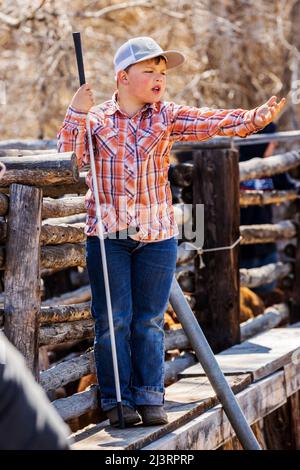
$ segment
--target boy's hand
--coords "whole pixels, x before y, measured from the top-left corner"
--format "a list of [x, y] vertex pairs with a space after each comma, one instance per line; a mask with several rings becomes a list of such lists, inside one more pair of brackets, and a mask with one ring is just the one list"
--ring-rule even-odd
[[282, 98], [280, 102], [277, 103], [277, 98], [276, 96], [272, 96], [268, 101], [257, 109], [254, 121], [255, 126], [260, 127], [264, 127], [275, 119], [275, 118], [279, 113], [285, 104], [287, 99], [283, 98]]
[[80, 87], [74, 95], [70, 103], [73, 108], [78, 111], [85, 112], [87, 113], [90, 109], [95, 103], [93, 95], [93, 93], [90, 88], [89, 84], [86, 83]]

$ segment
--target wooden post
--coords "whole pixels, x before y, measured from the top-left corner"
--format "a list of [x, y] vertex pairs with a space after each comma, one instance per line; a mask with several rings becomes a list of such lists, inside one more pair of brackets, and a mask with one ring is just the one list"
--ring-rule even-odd
[[[194, 165], [193, 204], [204, 204], [204, 248], [214, 248], [232, 245], [239, 237], [240, 208], [239, 203], [239, 176], [238, 153], [229, 149], [209, 149], [197, 150], [193, 152]], [[218, 352], [240, 342], [239, 310], [239, 246], [231, 250], [216, 251], [203, 254], [204, 267], [200, 270], [199, 255], [195, 257], [195, 295], [196, 299], [195, 314], [214, 352]], [[194, 219], [193, 224], [194, 231], [196, 228]], [[195, 219], [195, 210], [193, 215]]]
[[5, 285], [5, 299], [4, 303], [5, 323], [5, 333], [9, 339], [25, 357], [27, 365], [36, 377], [38, 377], [38, 313], [41, 305], [40, 292], [40, 246], [39, 242], [41, 227], [42, 189], [16, 184], [12, 184], [10, 190], [10, 201], [8, 221], [8, 236], [6, 246], [6, 264], [4, 281]]

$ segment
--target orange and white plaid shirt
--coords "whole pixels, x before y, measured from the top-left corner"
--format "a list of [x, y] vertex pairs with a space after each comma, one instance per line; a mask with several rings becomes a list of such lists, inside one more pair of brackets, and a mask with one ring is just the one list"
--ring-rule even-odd
[[[245, 137], [260, 129], [253, 124], [256, 108], [252, 110], [236, 109], [227, 110], [219, 109], [199, 108], [176, 104], [172, 102], [160, 102], [146, 105], [132, 117], [121, 111], [117, 101], [117, 91], [112, 99], [94, 107], [89, 111], [102, 220], [104, 233], [113, 233], [131, 226], [137, 228], [137, 234], [131, 237], [137, 240], [147, 242], [161, 241], [178, 235], [179, 231], [174, 216], [172, 197], [168, 175], [170, 150], [175, 141], [205, 141], [217, 135]], [[89, 152], [86, 125], [87, 113], [77, 112], [69, 105], [63, 124], [57, 135], [59, 152], [75, 151], [79, 168], [89, 164]], [[85, 232], [87, 236], [96, 235], [96, 213], [91, 170], [89, 170], [86, 180], [89, 189], [85, 198], [87, 213]]]

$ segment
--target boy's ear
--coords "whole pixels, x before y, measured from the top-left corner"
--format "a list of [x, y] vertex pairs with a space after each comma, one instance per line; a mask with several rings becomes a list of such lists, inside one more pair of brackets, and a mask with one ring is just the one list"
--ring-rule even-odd
[[126, 85], [128, 82], [128, 76], [126, 71], [122, 70], [120, 71], [119, 71], [117, 76], [118, 82], [124, 84], [122, 85]]

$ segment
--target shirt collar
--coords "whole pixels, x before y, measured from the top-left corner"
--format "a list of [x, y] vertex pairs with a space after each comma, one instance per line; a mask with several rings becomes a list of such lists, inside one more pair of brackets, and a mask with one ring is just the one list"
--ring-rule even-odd
[[[113, 95], [111, 100], [105, 112], [105, 114], [110, 115], [112, 115], [118, 111], [123, 114], [124, 114], [121, 110], [117, 101], [117, 97], [118, 91], [116, 90]], [[140, 110], [140, 114], [141, 113], [148, 111], [153, 112], [153, 111], [158, 112], [158, 108], [157, 103], [148, 103]]]

